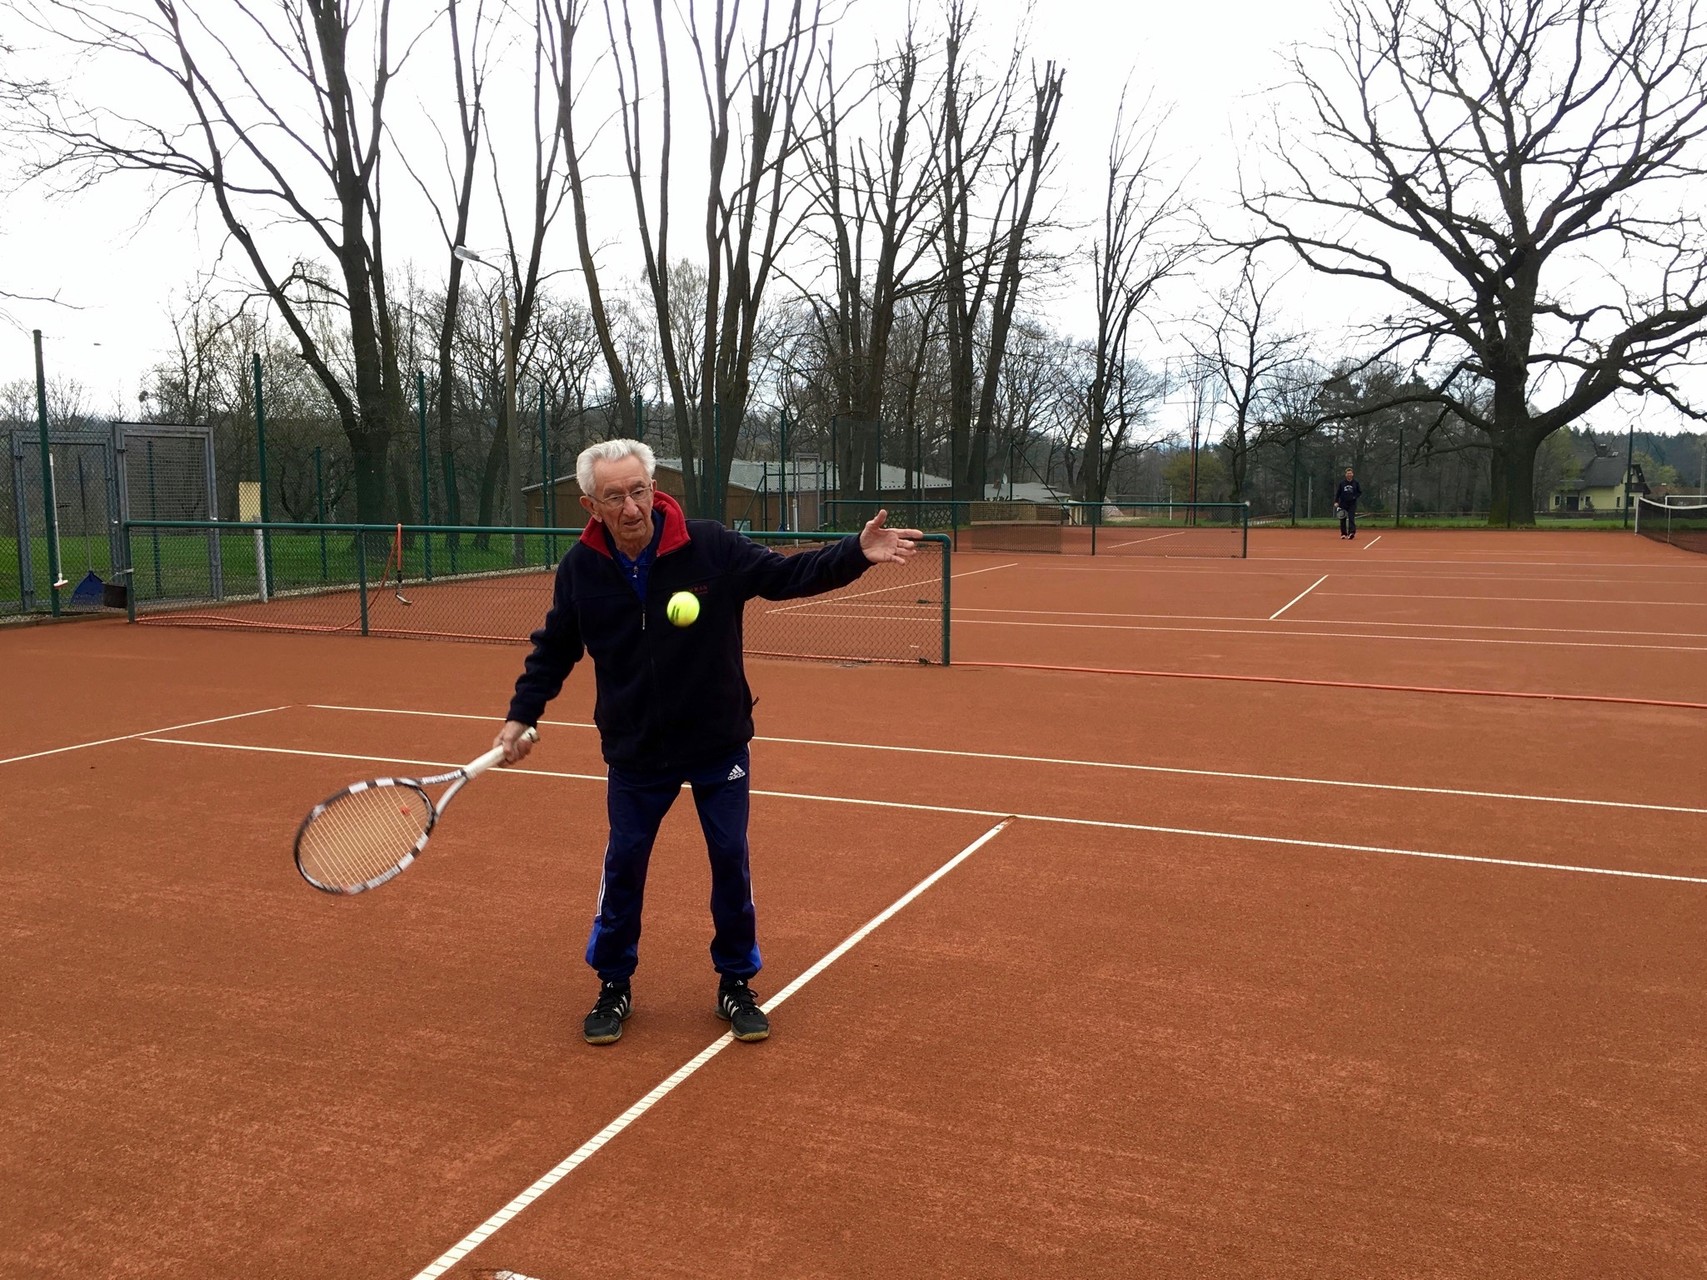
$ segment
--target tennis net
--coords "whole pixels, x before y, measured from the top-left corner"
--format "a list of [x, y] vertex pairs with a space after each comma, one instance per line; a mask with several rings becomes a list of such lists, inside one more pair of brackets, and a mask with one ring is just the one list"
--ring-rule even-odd
[[1635, 513], [1635, 531], [1639, 535], [1696, 553], [1707, 553], [1707, 504], [1685, 505], [1669, 502], [1656, 502], [1638, 495]]
[[1182, 503], [1109, 500], [1097, 503], [1075, 502], [912, 500], [878, 501], [829, 500], [822, 504], [826, 529], [857, 530], [881, 508], [889, 511], [889, 523], [943, 533], [951, 539], [953, 551], [1022, 552], [1103, 556], [1217, 557], [1246, 558], [1248, 551], [1249, 505], [1244, 503]]
[[[137, 624], [526, 645], [550, 608], [556, 564], [578, 538], [577, 530], [133, 520], [124, 524], [128, 616]], [[751, 654], [836, 661], [948, 663], [950, 540], [940, 536], [927, 539], [909, 563], [875, 565], [850, 587], [801, 601], [750, 601], [744, 623], [745, 648]], [[827, 544], [832, 536], [767, 532], [743, 534], [788, 555]]]

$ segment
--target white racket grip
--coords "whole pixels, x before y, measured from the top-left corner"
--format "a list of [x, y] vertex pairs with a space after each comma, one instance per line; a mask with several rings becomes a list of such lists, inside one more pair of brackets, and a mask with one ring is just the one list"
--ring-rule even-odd
[[[503, 760], [505, 752], [503, 747], [497, 745], [464, 767], [465, 775], [471, 779], [480, 775]], [[521, 735], [531, 742], [538, 739], [537, 729], [531, 726]]]

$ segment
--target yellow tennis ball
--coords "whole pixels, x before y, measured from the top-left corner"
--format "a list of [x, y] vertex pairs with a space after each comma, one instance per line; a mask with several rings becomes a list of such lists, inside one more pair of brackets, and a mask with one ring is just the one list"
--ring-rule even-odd
[[694, 623], [699, 616], [700, 608], [697, 596], [687, 591], [680, 591], [673, 594], [667, 603], [666, 613], [670, 622], [679, 627], [686, 627]]

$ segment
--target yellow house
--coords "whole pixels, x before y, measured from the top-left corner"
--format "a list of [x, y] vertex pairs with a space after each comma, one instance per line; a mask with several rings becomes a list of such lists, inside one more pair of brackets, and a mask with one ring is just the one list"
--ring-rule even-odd
[[1649, 490], [1639, 464], [1630, 464], [1627, 486], [1624, 460], [1618, 457], [1599, 455], [1585, 463], [1579, 478], [1562, 483], [1549, 497], [1548, 507], [1555, 514], [1567, 512], [1622, 512], [1627, 502], [1633, 506], [1638, 496], [1647, 494]]

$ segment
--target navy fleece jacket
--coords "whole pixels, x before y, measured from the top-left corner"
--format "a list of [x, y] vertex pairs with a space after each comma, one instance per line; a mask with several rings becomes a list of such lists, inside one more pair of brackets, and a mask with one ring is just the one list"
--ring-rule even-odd
[[[506, 719], [534, 725], [584, 653], [593, 659], [596, 688], [595, 718], [607, 763], [638, 771], [662, 771], [728, 755], [753, 737], [752, 700], [742, 658], [743, 605], [754, 596], [775, 600], [809, 596], [850, 584], [869, 566], [855, 535], [823, 548], [785, 557], [710, 520], [687, 520], [677, 502], [660, 491], [654, 497], [653, 517], [663, 526], [642, 600], [617, 564], [603, 523], [593, 519], [557, 568], [553, 602], [517, 683]], [[664, 606], [673, 593], [686, 590], [698, 596], [701, 614], [694, 624], [681, 629], [667, 622]]]

